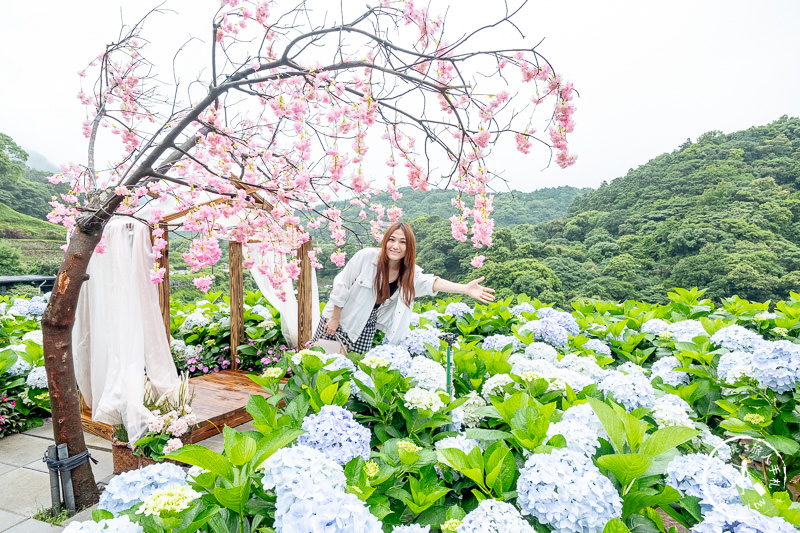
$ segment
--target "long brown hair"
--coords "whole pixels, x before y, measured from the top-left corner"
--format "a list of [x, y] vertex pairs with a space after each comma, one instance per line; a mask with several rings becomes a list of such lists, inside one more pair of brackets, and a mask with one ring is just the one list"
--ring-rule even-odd
[[414, 234], [409, 224], [402, 222], [394, 222], [387, 228], [382, 241], [374, 284], [377, 297], [376, 303], [382, 304], [390, 297], [389, 278], [389, 259], [387, 254], [388, 238], [399, 229], [403, 232], [406, 243], [406, 250], [405, 255], [401, 263], [398, 278], [398, 288], [401, 292], [404, 302], [408, 307], [412, 307], [415, 296], [414, 281], [414, 274], [416, 251], [416, 242]]

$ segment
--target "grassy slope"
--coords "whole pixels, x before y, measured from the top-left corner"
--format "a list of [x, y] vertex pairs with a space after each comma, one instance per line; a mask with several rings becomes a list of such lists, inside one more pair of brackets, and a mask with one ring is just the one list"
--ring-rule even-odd
[[17, 212], [7, 205], [0, 203], [0, 236], [12, 239], [31, 239], [49, 241], [59, 241], [63, 243], [66, 236], [66, 228]]

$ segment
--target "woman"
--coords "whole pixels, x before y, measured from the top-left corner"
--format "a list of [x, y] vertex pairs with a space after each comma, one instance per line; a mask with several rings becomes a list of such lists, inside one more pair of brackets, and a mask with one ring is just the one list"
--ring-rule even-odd
[[493, 289], [481, 286], [482, 277], [465, 284], [454, 283], [432, 275], [423, 273], [421, 268], [415, 265], [416, 249], [415, 237], [408, 223], [394, 222], [385, 232], [380, 249], [367, 247], [356, 253], [335, 278], [330, 298], [323, 311], [321, 319], [313, 339], [340, 340], [348, 352], [364, 353], [371, 348], [376, 329], [385, 331], [387, 343], [397, 344], [407, 332], [411, 320], [414, 298], [418, 296], [434, 295], [438, 292], [465, 294], [483, 303], [494, 301]]

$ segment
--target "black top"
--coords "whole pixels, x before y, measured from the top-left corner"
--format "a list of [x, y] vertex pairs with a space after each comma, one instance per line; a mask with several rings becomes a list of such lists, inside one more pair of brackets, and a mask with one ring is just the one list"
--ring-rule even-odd
[[[396, 280], [389, 283], [390, 297], [397, 291], [398, 287], [398, 279], [396, 279]], [[378, 308], [381, 304], [376, 303], [373, 309], [374, 309]]]

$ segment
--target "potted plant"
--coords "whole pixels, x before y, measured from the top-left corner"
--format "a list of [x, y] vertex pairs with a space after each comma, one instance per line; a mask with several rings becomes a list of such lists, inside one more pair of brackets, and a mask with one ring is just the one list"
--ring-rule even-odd
[[124, 425], [116, 426], [112, 440], [112, 451], [115, 474], [139, 468], [162, 461], [165, 455], [191, 442], [191, 427], [197, 423], [191, 407], [194, 392], [189, 389], [188, 374], [183, 374], [179, 386], [175, 392], [156, 397], [148, 380], [145, 384], [144, 405], [150, 413], [148, 424], [148, 431], [131, 446]]

